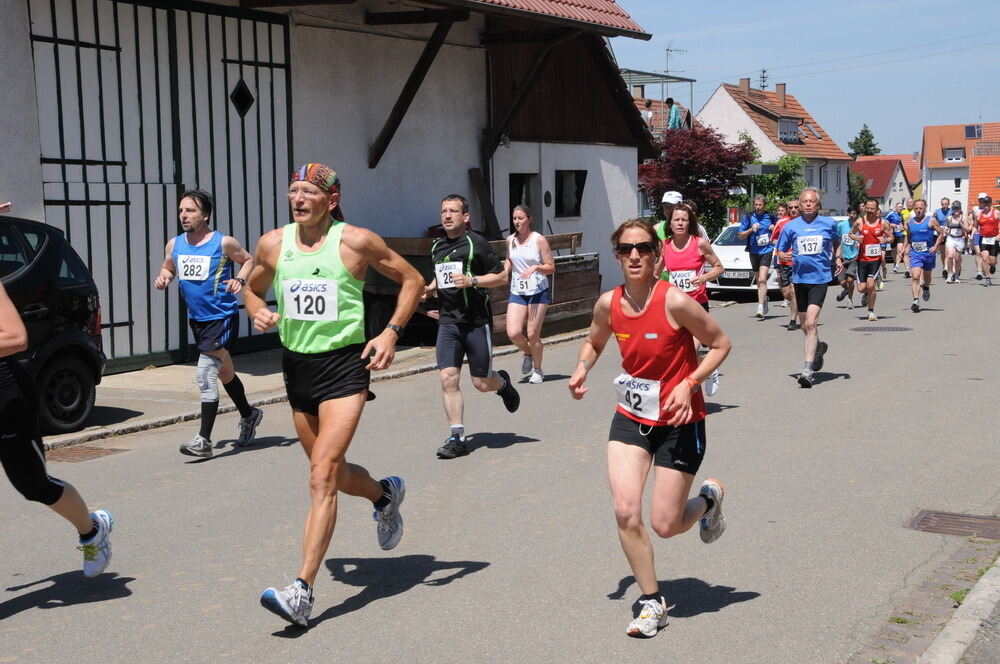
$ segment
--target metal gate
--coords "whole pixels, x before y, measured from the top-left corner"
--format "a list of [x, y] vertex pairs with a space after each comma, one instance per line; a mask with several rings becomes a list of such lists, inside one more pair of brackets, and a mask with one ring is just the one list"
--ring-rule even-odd
[[[211, 224], [221, 232], [234, 236], [251, 251], [258, 237], [284, 218], [283, 184], [291, 168], [290, 62], [287, 17], [205, 4], [102, 0], [28, 0], [37, 95], [46, 222], [62, 229], [90, 269], [101, 293], [105, 353], [122, 369], [167, 353], [181, 360], [190, 341], [185, 312], [175, 286], [163, 294], [151, 287], [168, 239], [179, 232], [176, 211], [179, 194], [196, 186], [211, 191], [217, 201]], [[243, 338], [255, 334], [245, 322], [240, 324]]]

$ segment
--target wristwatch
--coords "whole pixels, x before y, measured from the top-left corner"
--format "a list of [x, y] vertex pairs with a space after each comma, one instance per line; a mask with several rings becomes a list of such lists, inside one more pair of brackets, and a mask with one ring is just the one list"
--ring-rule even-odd
[[393, 330], [397, 335], [401, 335], [404, 327], [394, 324], [390, 323], [386, 325], [386, 329]]
[[239, 282], [242, 285], [240, 286], [245, 286], [246, 284], [246, 280], [240, 277], [235, 277], [235, 280]]
[[471, 278], [471, 282], [473, 286], [478, 286], [478, 277], [474, 276]]

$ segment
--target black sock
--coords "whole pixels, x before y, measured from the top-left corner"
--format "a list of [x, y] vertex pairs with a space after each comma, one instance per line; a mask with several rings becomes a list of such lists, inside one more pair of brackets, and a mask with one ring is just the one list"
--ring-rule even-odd
[[380, 510], [386, 506], [391, 502], [389, 492], [389, 483], [385, 480], [380, 480], [379, 482], [382, 488], [382, 494], [380, 498], [373, 503], [375, 508]]
[[218, 409], [219, 401], [211, 401], [209, 402], [201, 402], [201, 423], [199, 435], [205, 439], [210, 441], [212, 432]]
[[242, 418], [246, 418], [250, 416], [252, 412], [252, 408], [246, 398], [244, 386], [238, 376], [234, 374], [233, 378], [230, 382], [222, 384], [225, 390], [236, 406]]
[[79, 538], [81, 542], [87, 541], [93, 539], [98, 533], [98, 526], [94, 523], [92, 530], [85, 534], [80, 534]]
[[658, 592], [654, 594], [646, 594], [640, 595], [640, 601], [645, 600], [650, 600], [659, 602], [661, 598]]
[[714, 500], [707, 495], [703, 494], [701, 496], [706, 502], [707, 506], [704, 514], [708, 513], [714, 508], [715, 504]]

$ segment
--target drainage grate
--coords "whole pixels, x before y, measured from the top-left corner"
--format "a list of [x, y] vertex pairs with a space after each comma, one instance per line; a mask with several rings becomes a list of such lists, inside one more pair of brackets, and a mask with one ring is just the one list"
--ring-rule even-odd
[[912, 331], [913, 328], [898, 326], [864, 326], [862, 327], [857, 327], [849, 328], [850, 331], [867, 332], [901, 332]]
[[71, 446], [60, 448], [47, 452], [45, 456], [47, 462], [80, 462], [128, 451], [127, 449], [113, 448], [102, 448], [82, 445], [80, 446]]
[[907, 526], [912, 529], [924, 532], [965, 536], [973, 535], [985, 539], [1000, 539], [1000, 518], [944, 512], [921, 510]]

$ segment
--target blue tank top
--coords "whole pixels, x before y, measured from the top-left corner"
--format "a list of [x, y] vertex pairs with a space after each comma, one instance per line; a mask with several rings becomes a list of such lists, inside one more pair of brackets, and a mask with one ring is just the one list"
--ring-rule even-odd
[[929, 225], [931, 217], [926, 215], [920, 223], [913, 221], [913, 216], [907, 224], [911, 247], [911, 250], [921, 253], [928, 253], [936, 239], [936, 235]]
[[207, 242], [199, 246], [192, 246], [186, 240], [185, 233], [175, 238], [172, 256], [176, 268], [180, 289], [188, 309], [189, 318], [196, 321], [205, 321], [226, 318], [237, 314], [239, 310], [238, 300], [234, 294], [226, 292], [225, 282], [233, 278], [233, 262], [222, 253], [222, 234], [215, 230]]

